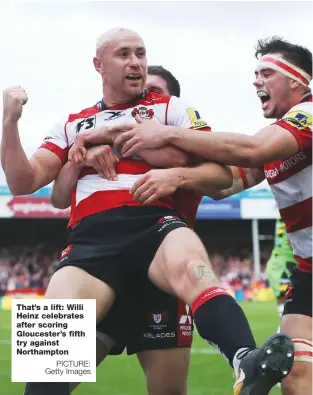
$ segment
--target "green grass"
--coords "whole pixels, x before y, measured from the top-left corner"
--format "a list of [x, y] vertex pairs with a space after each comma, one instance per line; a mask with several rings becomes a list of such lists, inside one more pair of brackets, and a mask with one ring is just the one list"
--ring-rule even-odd
[[[97, 371], [97, 383], [86, 383], [81, 385], [74, 393], [78, 395], [146, 395], [144, 378], [136, 358], [124, 355], [110, 357], [105, 360], [100, 366]], [[226, 361], [218, 354], [211, 354], [199, 353], [200, 349], [211, 348], [196, 333], [194, 338], [193, 347], [194, 353], [192, 354], [190, 372], [189, 376], [188, 395], [232, 395], [232, 372]], [[247, 315], [258, 344], [260, 344], [277, 331], [278, 323], [277, 311], [274, 303], [266, 302], [253, 302], [251, 303], [244, 303], [243, 307]], [[0, 393], [4, 395], [22, 395], [24, 386], [22, 383], [11, 383], [10, 378], [10, 344], [5, 344], [10, 338], [10, 313], [6, 312], [0, 312]], [[275, 387], [270, 395], [277, 395], [281, 392]]]

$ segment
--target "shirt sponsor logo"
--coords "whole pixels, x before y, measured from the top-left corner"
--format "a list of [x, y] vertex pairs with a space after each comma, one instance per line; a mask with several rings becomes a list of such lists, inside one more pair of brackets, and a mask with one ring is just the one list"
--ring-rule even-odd
[[208, 127], [208, 125], [205, 121], [201, 119], [199, 112], [192, 108], [188, 108], [187, 111], [188, 114], [190, 119], [192, 129], [198, 129], [206, 127]]
[[273, 178], [286, 171], [290, 169], [298, 164], [302, 161], [306, 159], [308, 157], [303, 153], [305, 152], [299, 152], [281, 163], [279, 167], [278, 167], [273, 168], [275, 169], [265, 170], [265, 174], [266, 178]]
[[298, 128], [296, 129], [300, 130], [304, 129], [312, 125], [312, 115], [303, 111], [292, 111], [288, 113], [287, 114], [282, 120], [283, 121], [292, 126]]

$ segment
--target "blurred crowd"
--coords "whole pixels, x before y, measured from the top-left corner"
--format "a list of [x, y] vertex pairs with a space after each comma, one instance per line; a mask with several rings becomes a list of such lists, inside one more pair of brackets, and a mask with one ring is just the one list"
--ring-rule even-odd
[[[0, 296], [4, 296], [7, 291], [13, 291], [25, 288], [35, 288], [46, 289], [50, 278], [58, 264], [61, 248], [42, 244], [32, 247], [18, 246], [7, 248], [0, 248]], [[248, 288], [253, 280], [253, 256], [251, 250], [245, 248], [241, 249], [235, 248], [229, 249], [222, 247], [209, 248], [210, 260], [215, 271], [222, 283], [231, 285], [240, 284], [244, 290]], [[269, 258], [271, 252], [271, 248], [266, 247], [261, 249], [261, 279], [265, 280], [265, 265]]]
[[35, 247], [17, 246], [6, 248], [0, 248], [0, 296], [5, 294], [8, 291], [12, 291], [27, 288], [37, 288], [46, 289], [50, 278], [52, 275], [58, 263], [60, 254], [60, 248], [40, 244]]
[[[210, 249], [209, 254], [211, 263], [216, 274], [222, 283], [231, 285], [240, 284], [244, 290], [249, 287], [254, 280], [254, 264], [252, 251], [246, 248], [239, 249], [230, 249], [225, 248], [221, 249]], [[261, 276], [260, 280], [266, 281], [266, 274], [265, 272], [266, 264], [271, 254], [271, 247], [263, 247], [260, 252], [261, 270]]]

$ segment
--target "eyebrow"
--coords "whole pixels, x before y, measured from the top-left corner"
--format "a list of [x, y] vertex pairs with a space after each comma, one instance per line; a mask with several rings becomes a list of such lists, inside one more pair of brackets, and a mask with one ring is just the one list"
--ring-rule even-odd
[[[132, 47], [128, 47], [124, 46], [126, 47], [121, 47], [116, 49], [116, 52], [128, 50], [132, 49], [130, 48]], [[146, 51], [145, 47], [136, 47], [136, 52], [137, 50], [141, 50], [145, 52], [146, 52]]]
[[270, 68], [262, 68], [258, 70], [255, 70], [255, 75], [259, 74], [260, 73], [268, 72], [272, 72], [276, 71]]

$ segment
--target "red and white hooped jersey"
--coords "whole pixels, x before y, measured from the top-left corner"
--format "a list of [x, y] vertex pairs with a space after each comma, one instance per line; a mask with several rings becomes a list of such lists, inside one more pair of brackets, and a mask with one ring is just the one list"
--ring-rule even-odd
[[300, 148], [299, 152], [287, 159], [269, 163], [264, 166], [265, 175], [273, 193], [279, 209], [281, 217], [286, 226], [289, 240], [292, 246], [295, 257], [299, 263], [298, 268], [305, 272], [312, 272], [312, 95], [306, 100], [291, 108], [285, 116], [274, 123], [291, 132], [297, 140]]
[[[76, 114], [71, 114], [56, 125], [44, 140], [40, 148], [45, 148], [54, 153], [65, 163], [67, 159], [69, 148], [73, 143], [76, 134], [83, 130], [119, 124], [136, 123], [134, 118], [137, 113], [143, 118], [155, 120], [163, 124], [187, 128], [199, 129], [211, 131], [206, 122], [202, 120], [199, 114], [194, 108], [186, 106], [179, 98], [145, 91], [140, 97], [129, 103], [123, 105], [107, 108], [101, 102]], [[118, 181], [112, 181], [104, 180], [92, 167], [86, 167], [82, 170], [76, 187], [72, 194], [71, 216], [69, 226], [73, 225], [85, 217], [106, 210], [123, 206], [142, 206], [129, 194], [129, 190], [139, 177], [152, 169], [147, 163], [138, 159], [121, 159], [117, 167]], [[156, 206], [163, 206], [176, 209], [190, 224], [194, 223], [198, 207], [202, 196], [191, 191], [177, 190], [173, 195], [152, 204]]]

